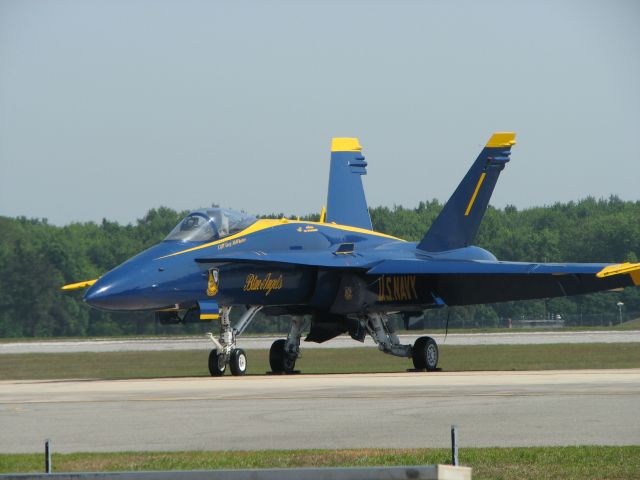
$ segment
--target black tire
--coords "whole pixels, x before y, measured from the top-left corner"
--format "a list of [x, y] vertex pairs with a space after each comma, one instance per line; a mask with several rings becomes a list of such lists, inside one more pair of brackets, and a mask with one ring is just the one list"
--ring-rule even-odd
[[226, 369], [226, 363], [223, 354], [218, 354], [217, 350], [213, 349], [210, 353], [208, 363], [208, 365], [211, 376], [224, 376]]
[[285, 355], [285, 350], [286, 340], [282, 339], [277, 339], [279, 340], [274, 341], [270, 349], [269, 356], [269, 362], [272, 372], [277, 373], [281, 373], [285, 371], [284, 359]]
[[417, 370], [435, 371], [437, 368], [438, 360], [439, 356], [437, 344], [431, 337], [419, 337], [414, 344], [412, 354], [412, 358], [414, 366]]
[[295, 368], [296, 358], [289, 355], [285, 352], [286, 340], [284, 339], [278, 339], [272, 345], [269, 354], [269, 361], [271, 369], [273, 373], [285, 373], [289, 374], [294, 372]]
[[247, 368], [247, 357], [244, 350], [238, 348], [232, 351], [229, 364], [231, 373], [232, 375], [237, 376], [245, 375]]

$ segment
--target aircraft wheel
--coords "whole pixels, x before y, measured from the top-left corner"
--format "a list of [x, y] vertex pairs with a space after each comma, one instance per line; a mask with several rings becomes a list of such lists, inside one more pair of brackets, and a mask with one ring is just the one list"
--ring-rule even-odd
[[285, 350], [286, 343], [286, 339], [278, 339], [272, 345], [269, 354], [269, 361], [272, 372], [277, 373], [294, 373], [296, 359], [287, 354]]
[[285, 349], [286, 340], [282, 339], [274, 341], [270, 349], [269, 356], [269, 362], [272, 372], [277, 373], [284, 372], [284, 365]]
[[417, 370], [435, 371], [437, 367], [439, 354], [438, 353], [438, 348], [436, 342], [430, 337], [420, 337], [415, 341], [413, 348], [412, 358], [414, 366]]
[[245, 353], [243, 349], [238, 348], [233, 350], [231, 354], [230, 363], [230, 368], [232, 375], [236, 376], [240, 376], [245, 374], [247, 369], [247, 358]]
[[226, 370], [226, 363], [224, 354], [218, 354], [217, 350], [213, 349], [210, 353], [208, 363], [208, 365], [211, 376], [223, 376]]

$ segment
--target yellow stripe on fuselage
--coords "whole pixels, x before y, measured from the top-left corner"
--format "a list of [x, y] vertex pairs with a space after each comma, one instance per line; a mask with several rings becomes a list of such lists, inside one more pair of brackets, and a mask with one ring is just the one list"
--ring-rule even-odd
[[219, 318], [219, 314], [200, 314], [200, 320], [218, 320]]
[[162, 259], [206, 248], [228, 242], [243, 237], [250, 235], [257, 232], [290, 224], [311, 225], [319, 227], [326, 227], [349, 232], [358, 233], [386, 238], [398, 241], [404, 241], [402, 239], [381, 233], [361, 228], [330, 223], [311, 222], [282, 219], [263, 219], [257, 221], [246, 229], [233, 235], [228, 236], [218, 240], [177, 252], [157, 259]]
[[469, 215], [476, 198], [480, 188], [486, 176], [486, 172], [483, 172], [480, 177], [476, 186], [473, 194], [468, 205], [464, 215], [467, 216]]

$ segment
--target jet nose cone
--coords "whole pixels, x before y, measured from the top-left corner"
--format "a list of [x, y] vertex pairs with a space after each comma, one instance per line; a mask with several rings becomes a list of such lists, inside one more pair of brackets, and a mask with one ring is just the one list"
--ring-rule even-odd
[[117, 268], [99, 279], [86, 293], [84, 297], [84, 302], [93, 307], [104, 310], [125, 311], [152, 309], [157, 307], [155, 299], [157, 284], [153, 283], [151, 279], [134, 275], [129, 269], [121, 269]]
[[110, 309], [112, 296], [113, 283], [99, 280], [85, 293], [83, 300], [89, 305], [96, 308], [106, 309]]
[[125, 272], [115, 269], [98, 280], [86, 293], [83, 300], [89, 305], [96, 308], [104, 310], [134, 310], [139, 307], [136, 302], [143, 293], [143, 291], [134, 279], [129, 278], [126, 271]]

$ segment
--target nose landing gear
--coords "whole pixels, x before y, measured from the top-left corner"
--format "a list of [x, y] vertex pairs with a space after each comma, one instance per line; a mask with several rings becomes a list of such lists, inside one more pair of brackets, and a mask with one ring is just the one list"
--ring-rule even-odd
[[237, 376], [243, 375], [246, 373], [247, 365], [247, 358], [244, 350], [238, 348], [233, 350], [231, 355], [230, 362], [230, 368], [232, 375]]
[[220, 307], [220, 333], [217, 339], [211, 332], [206, 334], [216, 347], [210, 352], [208, 365], [211, 376], [224, 376], [228, 365], [232, 375], [239, 376], [246, 374], [248, 364], [246, 353], [236, 345], [236, 337], [244, 332], [246, 328], [263, 306], [252, 306], [247, 309], [234, 328], [231, 327], [229, 315], [232, 307]]
[[226, 359], [224, 353], [219, 353], [218, 349], [214, 349], [210, 352], [208, 365], [211, 376], [221, 376], [225, 374], [227, 365]]

